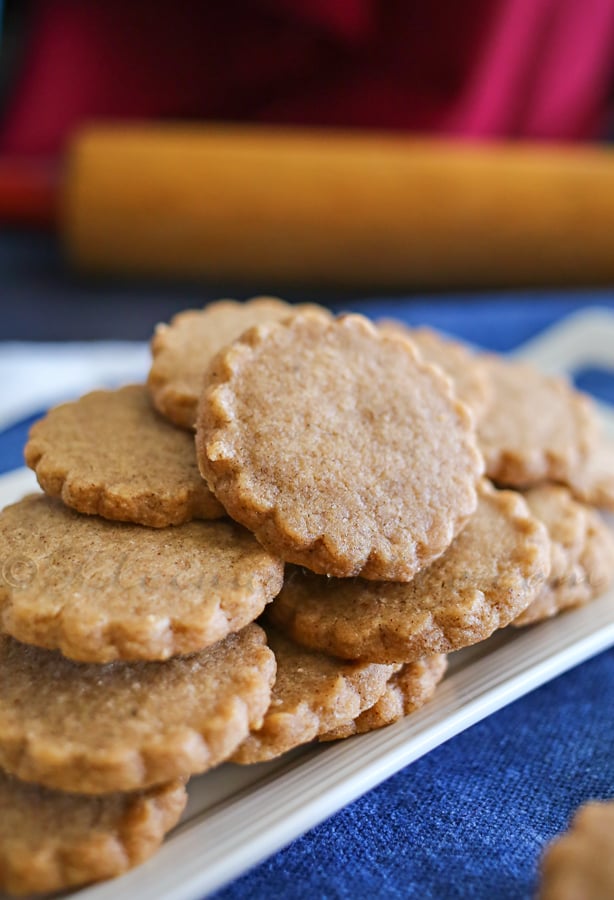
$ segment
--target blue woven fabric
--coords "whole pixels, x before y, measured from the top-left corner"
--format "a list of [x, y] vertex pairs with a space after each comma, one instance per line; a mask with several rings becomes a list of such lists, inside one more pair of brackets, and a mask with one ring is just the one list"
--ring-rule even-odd
[[[531, 897], [535, 889], [537, 860], [544, 843], [565, 827], [574, 809], [587, 799], [614, 797], [614, 652], [609, 650], [485, 720], [408, 767], [217, 894], [215, 900], [268, 900], [280, 898], [392, 898], [504, 900]], [[0, 338], [83, 337], [147, 338], [154, 320], [184, 306], [202, 302], [207, 292], [167, 290], [158, 287], [149, 306], [142, 288], [89, 287], [71, 282], [58, 268], [54, 254], [39, 257], [38, 266], [24, 265], [32, 256], [26, 247], [21, 268], [15, 263], [4, 284]], [[338, 309], [352, 309], [376, 316], [397, 316], [413, 323], [426, 323], [494, 350], [509, 350], [581, 306], [599, 305], [614, 309], [614, 292], [553, 293], [527, 292], [511, 294], [345, 301], [332, 304]], [[0, 472], [20, 465], [28, 421], [0, 434]], [[579, 385], [614, 404], [613, 374], [593, 370], [579, 373]], [[227, 286], [217, 294], [233, 295]]]
[[530, 898], [535, 890], [537, 859], [546, 841], [565, 827], [572, 812], [586, 799], [614, 797], [614, 721], [611, 692], [614, 688], [614, 651], [606, 652], [478, 724], [416, 762], [214, 896], [219, 900], [252, 900], [256, 898], [327, 898], [341, 900], [367, 897], [498, 900]]

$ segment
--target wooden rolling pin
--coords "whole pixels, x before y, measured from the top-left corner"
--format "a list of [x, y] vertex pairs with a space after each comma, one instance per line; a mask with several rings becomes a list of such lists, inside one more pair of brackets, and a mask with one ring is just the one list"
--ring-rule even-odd
[[261, 285], [288, 284], [386, 288], [500, 286], [526, 284], [608, 283], [614, 281], [614, 152], [606, 148], [516, 144], [471, 145], [376, 134], [297, 131], [241, 127], [98, 127], [80, 135], [68, 158], [62, 206], [62, 219], [70, 257], [81, 270], [191, 276]]

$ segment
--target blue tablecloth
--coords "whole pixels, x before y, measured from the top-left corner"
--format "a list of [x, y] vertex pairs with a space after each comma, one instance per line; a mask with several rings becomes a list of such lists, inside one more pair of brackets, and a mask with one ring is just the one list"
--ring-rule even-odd
[[[216, 895], [219, 900], [290, 898], [484, 898], [530, 898], [535, 889], [537, 860], [545, 843], [566, 826], [573, 811], [586, 799], [614, 797], [614, 649], [591, 660], [494, 715], [419, 760]], [[527, 293], [347, 301], [334, 305], [380, 316], [397, 315], [409, 321], [427, 323], [495, 350], [508, 350], [584, 304], [614, 307], [614, 293]], [[54, 338], [75, 334], [75, 321], [102, 323], [93, 334], [84, 327], [79, 337], [137, 337], [135, 323], [144, 325], [141, 337], [147, 337], [152, 313], [142, 292], [123, 287], [121, 307], [112, 303], [117, 287], [79, 287], [79, 301], [59, 303], [54, 310], [45, 306]], [[10, 307], [2, 301], [0, 337], [28, 337], [26, 316], [32, 317], [32, 336], [45, 336], [35, 305], [43, 309], [45, 280], [37, 282], [38, 295], [24, 276], [13, 273], [9, 283]], [[22, 423], [0, 435], [0, 471], [19, 466], [28, 423]], [[194, 293], [157, 289], [154, 314], [197, 303]], [[605, 373], [587, 372], [580, 376], [581, 385], [614, 404], [614, 379]], [[51, 279], [50, 296], [65, 298], [66, 290]], [[102, 307], [108, 302], [115, 313], [104, 316]], [[129, 334], [121, 325], [130, 322]]]

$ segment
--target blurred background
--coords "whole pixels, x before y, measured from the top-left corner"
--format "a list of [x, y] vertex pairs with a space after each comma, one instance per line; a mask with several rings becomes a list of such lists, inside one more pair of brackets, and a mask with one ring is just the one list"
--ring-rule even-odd
[[[174, 310], [218, 297], [276, 292], [292, 299], [315, 299], [339, 308], [385, 303], [476, 340], [491, 327], [490, 305], [527, 323], [527, 336], [550, 320], [549, 293], [556, 289], [559, 313], [588, 301], [609, 303], [614, 273], [614, 159], [609, 148], [614, 75], [614, 0], [230, 0], [222, 4], [154, 0], [4, 0], [0, 58], [0, 339], [147, 338], [156, 320], [167, 319]], [[514, 290], [514, 310], [499, 302]], [[469, 313], [481, 309], [479, 329]]]

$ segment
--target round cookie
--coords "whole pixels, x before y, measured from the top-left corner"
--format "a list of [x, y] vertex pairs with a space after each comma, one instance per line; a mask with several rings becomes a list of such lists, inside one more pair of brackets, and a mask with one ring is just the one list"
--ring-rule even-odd
[[605, 900], [614, 896], [614, 801], [606, 802], [590, 802], [581, 807], [574, 817], [568, 832], [557, 838], [546, 848], [541, 863], [541, 883], [538, 894], [538, 900]]
[[296, 569], [287, 578], [281, 593], [269, 608], [268, 617], [281, 629], [299, 643], [347, 659], [359, 659], [383, 663], [412, 662], [437, 653], [445, 653], [486, 639], [493, 631], [510, 623], [535, 597], [548, 575], [550, 564], [550, 544], [545, 527], [531, 516], [524, 500], [516, 492], [496, 491], [486, 484], [481, 487], [477, 511], [446, 553], [407, 584], [369, 582], [359, 579], [347, 580], [327, 579]]
[[479, 443], [485, 458], [487, 475], [502, 486], [527, 487], [548, 480], [569, 483], [574, 473], [584, 465], [598, 440], [598, 423], [590, 400], [570, 386], [564, 379], [544, 375], [529, 363], [512, 362], [492, 356], [483, 356], [483, 360], [489, 372], [494, 394], [488, 413], [480, 422], [478, 428]]
[[230, 521], [192, 522], [166, 530], [110, 522], [100, 518], [82, 516], [43, 494], [30, 496], [0, 512], [0, 629], [21, 641], [59, 651], [77, 661], [103, 663], [115, 660], [159, 660], [204, 649], [253, 621], [282, 587], [284, 565], [260, 546], [253, 536]]
[[548, 584], [557, 584], [568, 578], [585, 545], [588, 525], [587, 509], [575, 501], [568, 490], [562, 486], [547, 484], [528, 489], [523, 495], [531, 511], [548, 529], [551, 542], [551, 568]]
[[359, 574], [368, 579], [407, 581], [445, 550], [476, 507], [476, 486], [482, 467], [469, 410], [453, 397], [448, 379], [434, 367], [421, 361], [411, 344], [402, 338], [381, 335], [364, 317], [349, 314], [336, 320], [315, 313], [303, 313], [283, 322], [255, 327], [217, 356], [210, 369], [197, 421], [197, 452], [201, 471], [231, 516], [252, 530], [263, 545], [286, 560], [321, 573], [345, 577]]
[[614, 580], [614, 533], [612, 529], [596, 510], [587, 508], [588, 523], [586, 541], [579, 561], [591, 590], [591, 599], [605, 592]]
[[392, 675], [384, 692], [374, 705], [364, 711], [356, 718], [337, 728], [319, 736], [319, 741], [331, 741], [369, 732], [392, 724], [420, 708], [431, 699], [447, 668], [447, 657], [442, 653], [416, 662], [406, 664], [396, 673]]
[[578, 499], [588, 504], [614, 512], [614, 440], [602, 437], [583, 465], [570, 476], [569, 483], [574, 494]]
[[187, 310], [176, 315], [169, 324], [158, 324], [151, 345], [153, 359], [148, 379], [148, 387], [155, 405], [159, 412], [176, 425], [186, 429], [193, 429], [205, 371], [214, 355], [248, 329], [258, 324], [287, 318], [297, 310], [314, 307], [307, 305], [294, 306], [279, 299], [270, 297], [257, 297], [245, 302], [224, 300], [213, 303], [200, 310]]
[[209, 770], [230, 756], [252, 728], [259, 727], [268, 706], [275, 674], [275, 657], [266, 645], [265, 633], [254, 624], [201, 653], [160, 663], [113, 664], [104, 666], [76, 664], [55, 653], [24, 645], [2, 635], [0, 644], [0, 767], [13, 776], [54, 789], [92, 794], [134, 790]]
[[183, 782], [177, 781], [134, 794], [112, 794], [102, 797], [91, 797], [54, 791], [21, 782], [0, 772], [0, 890], [16, 895], [59, 891], [117, 876], [146, 860], [158, 849], [166, 833], [175, 826], [184, 808], [187, 797]]
[[378, 327], [385, 333], [399, 334], [407, 337], [415, 344], [426, 361], [438, 365], [452, 380], [457, 397], [472, 410], [477, 422], [484, 415], [492, 400], [492, 389], [486, 368], [481, 359], [462, 343], [446, 338], [429, 328], [411, 328], [398, 321], [385, 319], [378, 322]]
[[609, 528], [594, 510], [575, 501], [566, 488], [549, 485], [529, 490], [525, 496], [532, 511], [547, 527], [551, 538], [551, 574], [535, 599], [512, 624], [519, 626], [529, 625], [558, 614], [564, 610], [584, 605], [605, 591], [614, 578], [614, 536]]
[[114, 391], [97, 391], [53, 409], [32, 427], [25, 449], [26, 464], [36, 472], [39, 484], [48, 495], [61, 498], [65, 504], [85, 514], [96, 514], [112, 520], [133, 522], [154, 527], [175, 525], [194, 519], [215, 519], [224, 515], [224, 511], [199, 474], [193, 442], [189, 435], [169, 425], [153, 408], [145, 386], [133, 385]]
[[297, 746], [310, 742], [320, 734], [357, 717], [365, 709], [373, 705], [385, 690], [394, 666], [342, 661], [318, 652], [306, 650], [285, 637], [272, 627], [266, 626], [268, 644], [276, 658], [277, 672], [270, 705], [261, 727], [251, 732], [232, 757], [233, 762], [248, 764], [272, 759]]

